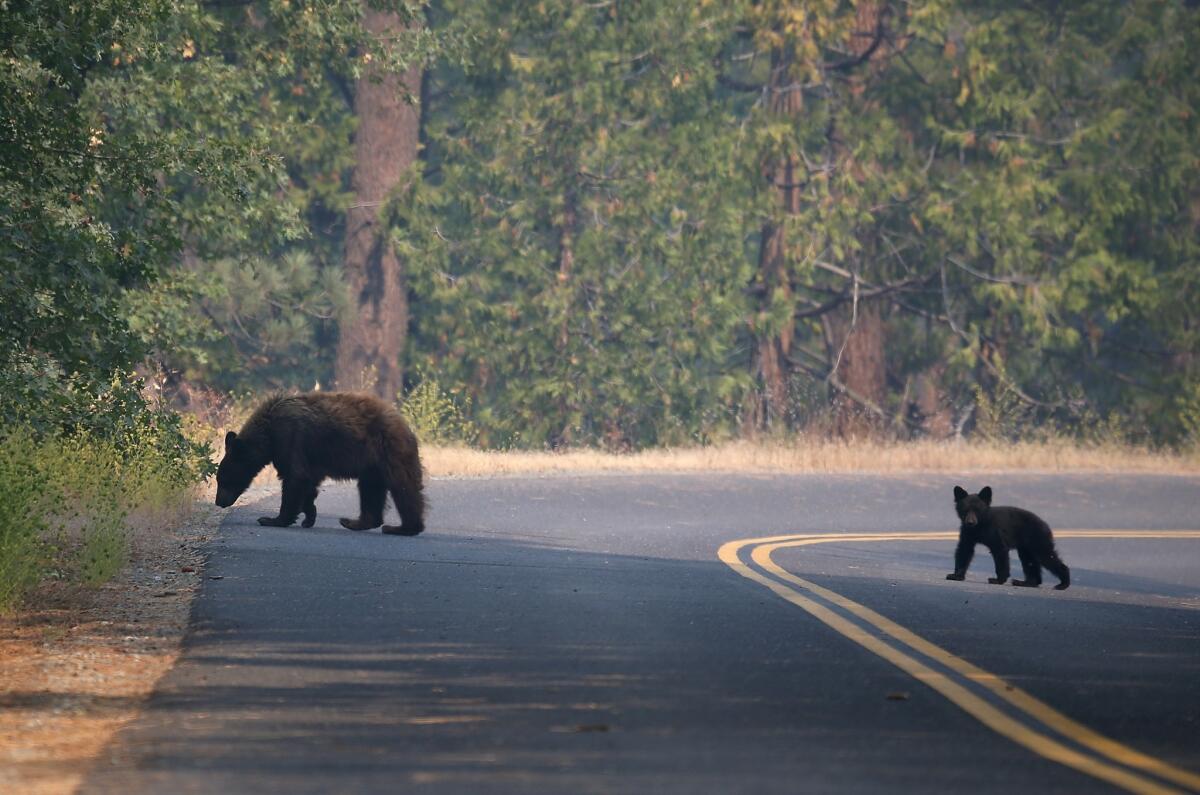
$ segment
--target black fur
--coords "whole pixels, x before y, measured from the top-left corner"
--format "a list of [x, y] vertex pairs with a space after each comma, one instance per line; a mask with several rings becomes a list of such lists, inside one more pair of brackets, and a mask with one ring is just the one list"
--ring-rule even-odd
[[1060, 580], [1055, 590], [1065, 590], [1070, 584], [1070, 570], [1057, 554], [1051, 529], [1041, 518], [1029, 511], [1013, 507], [991, 507], [992, 491], [988, 486], [973, 496], [957, 485], [954, 489], [955, 507], [961, 523], [959, 540], [955, 553], [955, 569], [946, 579], [963, 581], [977, 544], [981, 544], [988, 548], [994, 560], [996, 576], [988, 579], [989, 584], [1002, 584], [1008, 580], [1010, 572], [1009, 550], [1016, 548], [1023, 569], [1025, 580], [1012, 580], [1013, 586], [1036, 587], [1041, 584], [1041, 570], [1044, 566]]

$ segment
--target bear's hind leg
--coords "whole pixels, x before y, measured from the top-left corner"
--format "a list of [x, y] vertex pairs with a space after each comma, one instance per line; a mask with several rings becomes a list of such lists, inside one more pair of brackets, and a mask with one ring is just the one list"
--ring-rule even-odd
[[386, 487], [376, 473], [365, 473], [359, 478], [358, 485], [360, 500], [360, 515], [357, 519], [341, 518], [340, 522], [344, 528], [357, 531], [371, 529], [378, 527], [383, 524], [383, 515], [386, 498]]
[[1043, 555], [1041, 561], [1044, 566], [1061, 581], [1054, 588], [1057, 590], [1064, 590], [1070, 586], [1070, 571], [1066, 564], [1059, 558], [1055, 550], [1051, 549], [1049, 552]]
[[305, 528], [310, 528], [314, 526], [317, 517], [317, 513], [315, 505], [315, 500], [318, 494], [318, 484], [313, 484], [308, 498], [302, 510], [305, 517], [300, 525]]
[[420, 534], [424, 529], [424, 500], [421, 490], [406, 483], [393, 485], [390, 490], [394, 502], [401, 519], [401, 526], [384, 525], [382, 532], [386, 534], [413, 536]]
[[1001, 543], [997, 543], [988, 547], [992, 555], [997, 576], [988, 578], [989, 584], [1002, 584], [1007, 581], [1010, 575], [1010, 563], [1008, 550]]
[[1038, 587], [1041, 583], [1041, 568], [1033, 551], [1024, 547], [1018, 547], [1018, 554], [1025, 577], [1024, 581], [1015, 579], [1011, 582], [1014, 586], [1033, 587]]

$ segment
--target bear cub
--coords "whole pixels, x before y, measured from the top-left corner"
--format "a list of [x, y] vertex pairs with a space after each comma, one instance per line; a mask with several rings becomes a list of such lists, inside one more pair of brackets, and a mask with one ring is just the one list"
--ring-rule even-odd
[[1056, 552], [1051, 529], [1041, 518], [1029, 511], [1013, 507], [992, 506], [992, 489], [986, 486], [977, 494], [971, 494], [957, 485], [954, 489], [955, 508], [961, 522], [959, 539], [955, 554], [955, 571], [947, 576], [947, 580], [963, 580], [978, 543], [988, 548], [994, 560], [996, 576], [988, 579], [990, 584], [1003, 584], [1010, 576], [1009, 550], [1016, 548], [1026, 579], [1012, 581], [1013, 586], [1036, 587], [1041, 584], [1041, 570], [1044, 566], [1061, 581], [1054, 588], [1062, 591], [1070, 586], [1070, 570]]
[[[264, 467], [273, 463], [282, 481], [282, 498], [278, 516], [259, 518], [261, 525], [287, 527], [304, 513], [303, 527], [312, 527], [316, 520], [315, 498], [325, 478], [357, 480], [361, 508], [358, 518], [341, 518], [341, 525], [354, 531], [382, 527], [383, 533], [412, 536], [424, 530], [423, 473], [415, 435], [393, 407], [371, 396], [345, 393], [310, 393], [297, 395], [274, 395], [262, 403], [239, 432], [227, 432], [224, 455], [217, 472], [216, 505], [229, 508]], [[385, 503], [390, 494], [403, 522], [398, 526], [383, 525]]]

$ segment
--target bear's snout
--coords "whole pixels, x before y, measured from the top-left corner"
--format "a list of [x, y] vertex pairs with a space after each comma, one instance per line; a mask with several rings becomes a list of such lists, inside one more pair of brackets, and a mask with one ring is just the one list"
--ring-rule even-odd
[[978, 517], [974, 511], [968, 511], [963, 520], [967, 526], [975, 526], [978, 522]]
[[231, 506], [235, 502], [236, 496], [230, 494], [219, 490], [216, 495], [215, 500], [215, 504], [219, 507], [226, 508]]

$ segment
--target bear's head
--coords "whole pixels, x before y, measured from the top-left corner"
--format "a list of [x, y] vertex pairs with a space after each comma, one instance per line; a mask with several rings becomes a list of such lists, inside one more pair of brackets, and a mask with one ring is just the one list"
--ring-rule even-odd
[[219, 465], [217, 472], [217, 491], [215, 499], [216, 505], [223, 508], [231, 506], [247, 488], [264, 465], [257, 462], [250, 447], [233, 431], [229, 431], [225, 438], [225, 454]]
[[973, 527], [987, 523], [990, 515], [990, 508], [992, 500], [992, 491], [990, 487], [985, 487], [977, 494], [970, 494], [963, 488], [955, 485], [954, 494], [956, 511], [964, 527]]

